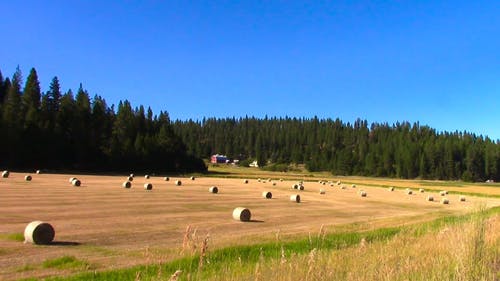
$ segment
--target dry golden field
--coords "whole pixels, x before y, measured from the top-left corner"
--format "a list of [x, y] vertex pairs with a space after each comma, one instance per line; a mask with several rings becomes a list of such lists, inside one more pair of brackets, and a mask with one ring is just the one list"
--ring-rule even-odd
[[[317, 180], [304, 182], [305, 191], [297, 191], [290, 187], [297, 181], [289, 180], [279, 181], [279, 174], [275, 173], [274, 181], [258, 182], [253, 178], [245, 185], [242, 179], [203, 177], [194, 179], [173, 177], [164, 182], [163, 177], [152, 177], [147, 181], [143, 175], [136, 175], [131, 189], [122, 188], [126, 176], [67, 175], [57, 174], [32, 174], [33, 179], [30, 183], [24, 180], [25, 174], [12, 173], [8, 178], [0, 178], [0, 280], [10, 280], [28, 277], [40, 277], [72, 273], [73, 269], [44, 268], [41, 264], [46, 260], [66, 256], [73, 256], [86, 262], [86, 270], [104, 270], [166, 261], [187, 253], [182, 253], [183, 236], [187, 226], [191, 226], [200, 240], [209, 234], [211, 248], [237, 244], [250, 244], [273, 239], [278, 233], [285, 238], [316, 232], [323, 226], [327, 231], [334, 231], [355, 223], [364, 228], [373, 228], [381, 226], [407, 224], [430, 219], [447, 214], [463, 213], [481, 206], [500, 206], [500, 199], [468, 196], [465, 202], [459, 202], [459, 195], [451, 194], [446, 196], [450, 201], [450, 205], [441, 205], [438, 190], [442, 189], [453, 190], [453, 187], [434, 188], [433, 191], [418, 192], [419, 185], [409, 181], [383, 180], [383, 185], [406, 186], [415, 187], [411, 196], [402, 190], [389, 191], [385, 188], [373, 186], [373, 182], [380, 183], [377, 179], [352, 178], [347, 181], [358, 183], [355, 189], [349, 183], [344, 190], [339, 186], [321, 185]], [[41, 220], [53, 224], [56, 234], [53, 246], [36, 246], [22, 243], [19, 238], [26, 225], [33, 220]], [[252, 211], [252, 221], [245, 223], [231, 219], [233, 208], [242, 206]], [[483, 187], [476, 189], [470, 189], [477, 193], [497, 194], [498, 188]], [[74, 187], [67, 180], [74, 176], [82, 181], [81, 187]], [[301, 195], [302, 202], [298, 204], [289, 200], [290, 195], [297, 193]], [[267, 199], [262, 197], [262, 191], [272, 191], [273, 199]], [[153, 189], [147, 192], [143, 186], [145, 182], [153, 183]], [[219, 194], [213, 194], [207, 190], [212, 186], [218, 186]], [[429, 202], [425, 200], [428, 195], [433, 195], [436, 202]], [[359, 189], [367, 192], [367, 197], [358, 196]], [[178, 179], [182, 181], [181, 187], [173, 183]], [[319, 189], [326, 189], [326, 195], [319, 194]]]

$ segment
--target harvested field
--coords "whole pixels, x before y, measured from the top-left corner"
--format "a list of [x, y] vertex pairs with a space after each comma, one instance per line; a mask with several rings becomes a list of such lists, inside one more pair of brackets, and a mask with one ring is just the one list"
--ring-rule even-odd
[[[426, 194], [415, 193], [409, 196], [402, 190], [388, 192], [386, 188], [366, 186], [356, 181], [357, 189], [328, 187], [326, 195], [320, 195], [319, 190], [326, 187], [317, 182], [307, 182], [307, 189], [301, 192], [301, 204], [295, 204], [288, 199], [294, 190], [289, 188], [296, 180], [262, 184], [251, 178], [247, 185], [239, 178], [230, 179], [198, 177], [193, 182], [187, 178], [171, 177], [171, 181], [165, 181], [163, 176], [151, 177], [147, 180], [156, 187], [150, 192], [144, 192], [143, 185], [147, 179], [136, 177], [132, 189], [121, 188], [124, 176], [103, 176], [77, 175], [83, 186], [75, 188], [68, 184], [68, 175], [54, 174], [35, 174], [31, 182], [26, 182], [22, 173], [11, 173], [9, 178], [0, 178], [0, 280], [10, 280], [28, 277], [41, 277], [57, 274], [71, 274], [73, 270], [38, 267], [46, 260], [69, 255], [88, 262], [90, 270], [101, 270], [164, 261], [178, 256], [182, 252], [183, 236], [187, 226], [196, 229], [200, 240], [205, 234], [210, 233], [210, 248], [238, 244], [250, 244], [257, 240], [272, 239], [278, 231], [282, 236], [305, 235], [320, 228], [333, 229], [349, 223], [365, 223], [384, 225], [410, 223], [433, 218], [441, 214], [460, 213], [482, 206], [500, 206], [500, 198], [481, 198], [467, 195], [467, 202], [459, 202], [459, 194], [448, 194], [449, 206], [425, 200], [430, 194], [439, 199], [438, 191], [426, 188]], [[26, 224], [35, 220], [47, 221], [54, 227], [56, 234], [53, 246], [34, 246], [9, 238], [24, 231]], [[244, 223], [232, 219], [232, 210], [242, 205], [252, 211], [252, 221]], [[220, 187], [221, 192], [215, 196], [206, 191], [212, 186]], [[273, 199], [262, 200], [262, 191], [272, 191]], [[360, 189], [367, 190], [367, 198], [361, 198], [357, 193]], [[175, 186], [175, 180], [183, 180], [183, 186]], [[389, 185], [399, 186], [387, 180]], [[488, 190], [488, 194], [497, 192]]]

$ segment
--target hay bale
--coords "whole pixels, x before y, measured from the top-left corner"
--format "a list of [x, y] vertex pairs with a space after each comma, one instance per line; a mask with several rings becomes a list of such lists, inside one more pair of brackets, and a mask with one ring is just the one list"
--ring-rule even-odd
[[340, 180], [338, 181], [337, 182], [337, 183], [335, 184], [340, 185], [342, 184]]
[[2, 177], [4, 178], [8, 178], [10, 174], [10, 172], [6, 170], [5, 169], [2, 173]]
[[176, 180], [175, 183], [175, 185], [180, 186], [182, 185], [182, 182], [180, 180]]
[[441, 200], [441, 204], [449, 204], [449, 200], [446, 198], [442, 198]]
[[366, 191], [360, 191], [359, 194], [361, 197], [366, 197], [367, 195]]
[[251, 213], [249, 209], [242, 207], [238, 207], [233, 210], [233, 215], [232, 213], [233, 219], [245, 222], [250, 221], [251, 217]]
[[126, 189], [131, 188], [132, 183], [130, 181], [127, 181], [123, 182], [122, 187], [124, 188], [128, 188]]
[[36, 174], [41, 174], [41, 170], [36, 170]]
[[168, 177], [164, 177], [164, 181], [169, 181], [171, 179]]
[[356, 185], [354, 184], [352, 184], [352, 188], [356, 188]]
[[275, 186], [276, 186], [276, 182], [273, 182], [272, 185]]
[[189, 178], [194, 181], [196, 179], [194, 178], [196, 177], [192, 176]]
[[151, 177], [149, 175], [145, 175], [144, 177], [145, 179], [149, 179]]
[[440, 194], [441, 196], [445, 196], [447, 194], [446, 191], [440, 191]]
[[290, 196], [290, 201], [293, 201], [297, 203], [300, 203], [301, 199], [300, 195], [299, 194], [295, 194]]
[[26, 175], [25, 177], [25, 181], [31, 181], [32, 180], [32, 176], [30, 175]]
[[292, 189], [297, 189], [295, 190], [299, 189], [299, 184], [293, 184], [292, 187]]
[[262, 191], [262, 197], [266, 198], [267, 199], [272, 199], [272, 193], [268, 191], [264, 191], [263, 193]]
[[432, 196], [427, 196], [427, 201], [434, 201], [434, 197]]
[[76, 179], [78, 179], [76, 177], [72, 177], [70, 178], [69, 179], [69, 183], [71, 183]]
[[298, 191], [299, 190], [303, 191], [305, 188], [301, 183], [298, 187]]
[[215, 186], [213, 186], [209, 188], [209, 192], [212, 193], [216, 194], [217, 192], [218, 194], [218, 188]]
[[40, 244], [50, 244], [53, 240], [55, 236], [55, 231], [53, 227], [48, 223], [40, 221], [33, 221], [26, 226], [24, 233], [25, 243]]
[[406, 191], [407, 195], [412, 195], [413, 193], [411, 189], [407, 189]]
[[256, 180], [259, 182], [261, 182], [261, 179], [259, 178]]
[[326, 192], [324, 189], [320, 189], [319, 194], [323, 195], [327, 193]]
[[144, 185], [144, 189], [147, 190], [152, 190], [153, 187], [151, 183], [145, 183]]
[[70, 183], [74, 186], [79, 187], [81, 185], [81, 181], [75, 178], [74, 178], [72, 182]]
[[339, 188], [344, 189], [345, 189], [347, 188], [343, 185]]
[[134, 176], [134, 174], [132, 172], [129, 176], [133, 178]]
[[281, 178], [278, 180], [281, 182], [283, 182], [283, 179]]
[[420, 193], [424, 193], [426, 191], [422, 188], [420, 188], [419, 191]]
[[460, 196], [459, 200], [462, 202], [465, 202], [466, 201], [466, 197], [464, 196]]
[[243, 184], [248, 184], [249, 182], [248, 178], [247, 180], [246, 178], [243, 182], [245, 183]]
[[132, 182], [134, 178], [130, 176], [128, 178], [127, 176], [127, 181]]
[[389, 187], [389, 189], [388, 190], [392, 192], [393, 192], [395, 188], [393, 187]]

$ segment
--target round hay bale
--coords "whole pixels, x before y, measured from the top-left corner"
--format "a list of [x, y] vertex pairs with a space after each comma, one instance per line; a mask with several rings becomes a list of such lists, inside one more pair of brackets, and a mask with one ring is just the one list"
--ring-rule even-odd
[[281, 182], [283, 182], [283, 179], [281, 178], [278, 180]]
[[326, 192], [324, 189], [320, 189], [319, 194], [323, 195], [327, 193]]
[[432, 196], [427, 196], [427, 201], [434, 201], [434, 197]]
[[41, 170], [36, 170], [36, 174], [41, 174]]
[[81, 185], [81, 181], [75, 178], [71, 183], [73, 186], [79, 187]]
[[233, 219], [245, 222], [250, 221], [251, 217], [251, 213], [249, 209], [242, 207], [238, 207], [233, 210], [233, 215], [232, 213]]
[[341, 181], [339, 181], [341, 180], [337, 181], [336, 185], [337, 183], [337, 185], [341, 185]]
[[124, 188], [128, 188], [126, 189], [131, 188], [132, 183], [130, 181], [127, 181], [123, 182], [122, 187]]
[[392, 192], [393, 192], [395, 188], [393, 187], [389, 187], [389, 189], [388, 190]]
[[447, 194], [446, 191], [440, 191], [440, 194], [441, 196], [445, 196]]
[[344, 189], [345, 189], [347, 188], [343, 185], [339, 188]]
[[352, 188], [356, 188], [356, 185], [354, 184], [352, 184]]
[[209, 188], [209, 192], [212, 193], [216, 194], [217, 192], [218, 194], [218, 188], [215, 186], [213, 186]]
[[261, 179], [259, 178], [256, 180], [259, 182], [261, 182]]
[[298, 188], [299, 191], [300, 189], [302, 192], [305, 188], [301, 183]]
[[266, 198], [267, 199], [272, 199], [272, 193], [268, 191], [264, 191], [263, 193], [262, 191], [262, 197]]
[[420, 188], [419, 191], [420, 193], [424, 193], [426, 191], [422, 188]]
[[134, 178], [130, 176], [128, 178], [127, 176], [127, 181], [132, 182]]
[[442, 198], [441, 200], [441, 204], [449, 204], [449, 200], [446, 198]]
[[129, 176], [133, 178], [134, 176], [134, 174], [132, 172]]
[[145, 175], [144, 177], [145, 179], [149, 179], [151, 177], [149, 175]]
[[25, 177], [25, 181], [31, 181], [32, 180], [32, 176], [30, 175], [26, 175]]
[[366, 191], [360, 191], [360, 193], [359, 193], [361, 197], [366, 197], [367, 195]]
[[406, 191], [407, 195], [412, 195], [413, 194], [412, 190], [408, 189]]
[[151, 183], [145, 183], [144, 185], [144, 189], [147, 190], [152, 190], [153, 187]]
[[5, 169], [2, 173], [2, 177], [4, 178], [8, 178], [10, 174], [10, 172], [6, 170]]
[[164, 181], [169, 181], [171, 179], [168, 177], [164, 177]]
[[194, 181], [196, 179], [194, 178], [196, 177], [192, 176], [189, 178]]
[[175, 185], [180, 186], [182, 185], [182, 182], [180, 180], [176, 180], [175, 183]]
[[25, 243], [40, 244], [50, 244], [53, 240], [55, 235], [55, 231], [53, 227], [48, 223], [40, 221], [33, 221], [26, 226], [24, 233]]
[[244, 184], [248, 184], [249, 182], [249, 180], [248, 179], [244, 179], [243, 183], [244, 181]]
[[466, 197], [464, 196], [460, 196], [459, 200], [462, 202], [465, 202], [466, 201]]
[[299, 184], [294, 184], [293, 186], [292, 184], [292, 189], [299, 189]]
[[290, 196], [290, 201], [293, 201], [297, 203], [300, 203], [301, 199], [300, 195], [299, 194], [295, 194]]
[[72, 177], [70, 178], [69, 179], [69, 183], [71, 183], [76, 179], [78, 179], [76, 177]]

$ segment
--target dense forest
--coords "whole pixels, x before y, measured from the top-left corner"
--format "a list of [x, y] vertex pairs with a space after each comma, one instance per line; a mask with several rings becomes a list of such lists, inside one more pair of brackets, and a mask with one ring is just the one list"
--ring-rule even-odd
[[116, 113], [113, 105], [109, 107], [101, 96], [95, 96], [91, 99], [87, 91], [80, 85], [75, 96], [71, 89], [62, 94], [58, 77], [53, 78], [47, 91], [42, 94], [36, 69], [32, 68], [23, 86], [23, 78], [19, 66], [11, 78], [4, 78], [0, 71], [0, 129], [2, 133], [0, 140], [0, 169], [44, 169], [121, 172], [139, 171], [150, 172], [180, 172], [205, 171], [206, 167], [202, 160], [188, 154], [186, 147], [182, 141], [174, 132], [167, 112], [161, 112], [155, 117], [149, 107], [146, 111], [142, 105], [134, 109], [129, 101], [120, 101]]
[[261, 167], [285, 169], [291, 164], [304, 164], [309, 171], [329, 171], [337, 175], [354, 175], [409, 178], [462, 180], [469, 181], [500, 180], [500, 141], [466, 132], [438, 132], [430, 127], [404, 122], [391, 125], [375, 123], [369, 125], [366, 120], [358, 120], [351, 124], [339, 120], [311, 118], [256, 118], [252, 117], [216, 119], [210, 118], [199, 121], [171, 121], [167, 112], [161, 112], [157, 115], [142, 106], [134, 108], [127, 100], [119, 102], [116, 111], [114, 105], [108, 106], [104, 98], [97, 95], [90, 99], [88, 92], [80, 85], [75, 96], [71, 89], [63, 94], [57, 76], [52, 79], [48, 90], [42, 94], [36, 70], [32, 68], [24, 84], [21, 72], [18, 67], [11, 78], [4, 78], [0, 71], [0, 129], [2, 133], [0, 140], [0, 168], [17, 169], [47, 169], [93, 171], [189, 172], [207, 170], [201, 159], [216, 153], [225, 154], [232, 158], [247, 161], [256, 159]]
[[353, 124], [345, 123], [340, 120], [325, 119], [269, 118], [260, 119], [251, 117], [244, 118], [206, 119], [199, 121], [174, 121], [174, 132], [180, 136], [186, 144], [190, 153], [205, 158], [214, 153], [224, 154], [235, 159], [257, 159], [260, 165], [276, 166], [281, 163], [288, 164], [305, 164], [309, 171], [329, 171], [337, 175], [358, 175], [384, 177], [461, 180], [469, 181], [500, 180], [500, 143], [485, 137], [465, 132], [439, 132], [427, 126], [405, 122], [392, 125], [375, 123], [370, 125], [365, 120], [357, 120]]

